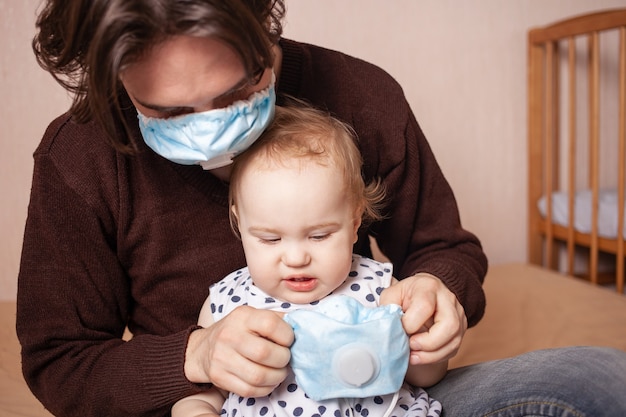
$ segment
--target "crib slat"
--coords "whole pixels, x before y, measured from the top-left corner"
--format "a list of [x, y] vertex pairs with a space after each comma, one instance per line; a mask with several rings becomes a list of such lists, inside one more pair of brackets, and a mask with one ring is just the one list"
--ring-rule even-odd
[[[549, 161], [552, 174], [552, 179], [550, 187], [553, 196], [555, 190], [559, 190], [561, 181], [560, 176], [561, 170], [560, 166], [561, 162], [561, 141], [560, 122], [561, 114], [560, 83], [561, 73], [560, 46], [559, 42], [551, 42], [553, 46], [552, 57], [552, 69], [551, 84], [547, 87], [551, 88], [551, 100], [550, 104], [551, 112], [551, 135], [552, 153]], [[553, 247], [552, 256], [548, 258], [549, 265], [553, 269], [558, 270], [559, 266], [559, 255], [558, 246], [559, 242], [554, 229], [554, 224], [550, 221], [549, 226], [552, 231], [552, 241]]]
[[544, 255], [544, 224], [543, 219], [536, 206], [536, 202], [544, 195], [543, 154], [544, 126], [544, 108], [545, 102], [543, 96], [545, 81], [544, 75], [546, 55], [543, 44], [535, 44], [528, 41], [528, 121], [529, 125], [528, 130], [528, 199], [527, 204], [528, 216], [528, 261], [537, 265], [543, 265]]
[[599, 187], [599, 121], [600, 114], [599, 111], [599, 35], [596, 31], [589, 35], [589, 126], [590, 150], [589, 154], [590, 158], [590, 186], [592, 190], [591, 243], [590, 248], [590, 279], [593, 284], [598, 284], [598, 209]]
[[554, 241], [552, 229], [552, 200], [553, 168], [552, 170], [553, 155], [552, 118], [553, 110], [552, 106], [553, 94], [553, 86], [552, 86], [554, 67], [554, 44], [549, 42], [546, 49], [545, 102], [544, 106], [545, 110], [545, 115], [544, 134], [543, 132], [545, 151], [544, 149], [545, 161], [545, 185], [546, 205], [547, 209], [545, 226], [546, 242], [546, 259], [550, 267], [555, 268], [551, 264], [554, 257]]
[[574, 202], [576, 190], [576, 105], [577, 98], [576, 81], [576, 46], [575, 37], [571, 36], [568, 41], [568, 75], [569, 85], [568, 89], [569, 107], [569, 121], [568, 125], [569, 135], [568, 160], [568, 211], [569, 215], [567, 233], [567, 272], [570, 276], [574, 274], [575, 240], [574, 220], [575, 218], [575, 207]]
[[623, 293], [624, 287], [624, 237], [623, 233], [624, 223], [624, 218], [626, 170], [625, 156], [626, 150], [626, 50], [626, 27], [620, 27], [619, 46], [619, 88], [618, 121], [618, 153], [618, 220], [617, 243], [616, 266], [616, 288], [619, 293]]

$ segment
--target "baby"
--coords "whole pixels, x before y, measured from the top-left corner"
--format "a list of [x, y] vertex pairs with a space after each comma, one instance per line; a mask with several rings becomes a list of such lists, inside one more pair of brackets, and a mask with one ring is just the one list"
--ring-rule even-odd
[[[213, 286], [199, 316], [198, 325], [208, 327], [241, 305], [287, 313], [301, 309], [312, 309], [324, 298], [345, 295], [356, 299], [366, 307], [378, 307], [382, 289], [395, 283], [391, 266], [351, 253], [362, 221], [379, 220], [384, 191], [379, 181], [366, 185], [361, 175], [362, 161], [352, 130], [343, 123], [320, 111], [299, 104], [288, 107], [277, 107], [274, 121], [259, 139], [247, 150], [236, 158], [232, 167], [230, 190], [231, 223], [241, 239], [248, 266], [232, 273]], [[419, 387], [433, 385], [443, 377], [447, 369], [447, 362], [426, 365], [409, 365], [405, 377], [405, 382], [399, 392], [362, 398], [337, 398], [315, 401], [304, 392], [291, 369], [284, 381], [267, 397], [245, 398], [213, 388], [206, 392], [182, 399], [173, 407], [172, 416], [310, 416], [318, 415], [423, 416], [439, 416], [442, 406]]]

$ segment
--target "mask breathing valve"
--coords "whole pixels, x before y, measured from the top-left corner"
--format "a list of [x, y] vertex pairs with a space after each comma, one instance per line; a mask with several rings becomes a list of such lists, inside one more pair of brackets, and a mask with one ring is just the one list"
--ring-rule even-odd
[[359, 387], [366, 384], [377, 377], [380, 367], [377, 357], [368, 348], [361, 344], [354, 343], [342, 347], [334, 355], [332, 364], [334, 372], [338, 379], [349, 386]]

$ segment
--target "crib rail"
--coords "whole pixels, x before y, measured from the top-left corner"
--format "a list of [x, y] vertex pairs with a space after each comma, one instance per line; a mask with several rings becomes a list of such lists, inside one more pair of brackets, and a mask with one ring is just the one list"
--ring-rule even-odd
[[[593, 13], [564, 20], [548, 26], [530, 30], [528, 34], [528, 207], [529, 218], [528, 252], [529, 262], [559, 270], [560, 248], [565, 248], [566, 272], [573, 276], [576, 249], [583, 247], [588, 251], [588, 276], [592, 283], [599, 283], [598, 263], [599, 252], [615, 254], [615, 286], [620, 293], [624, 291], [624, 204], [626, 136], [625, 118], [626, 112], [626, 8]], [[611, 146], [610, 154], [616, 157], [615, 168], [610, 170], [612, 177], [608, 182], [618, 190], [617, 235], [613, 240], [598, 235], [598, 202], [602, 181], [600, 170], [604, 163], [601, 159], [601, 146]], [[575, 194], [582, 188], [591, 189], [591, 231], [583, 234], [575, 229]], [[617, 99], [607, 105], [615, 108], [615, 135], [603, 138], [599, 124], [614, 121], [602, 119], [607, 113], [602, 95], [607, 88], [612, 89], [612, 84], [601, 84], [601, 79], [608, 74], [616, 74], [613, 87], [618, 90]], [[567, 197], [568, 226], [559, 226], [553, 222], [553, 193], [565, 190]], [[610, 51], [615, 60], [602, 60], [601, 37], [606, 32], [618, 32], [617, 51]], [[544, 196], [546, 203], [545, 217], [538, 211], [537, 202]], [[580, 149], [585, 149], [588, 157], [586, 164], [580, 164]], [[579, 125], [583, 118], [587, 125], [586, 132], [580, 132]], [[581, 41], [587, 44], [582, 54], [578, 47]], [[580, 182], [581, 172], [586, 172], [584, 184]], [[580, 61], [586, 62], [585, 68], [580, 68]], [[618, 68], [605, 68], [614, 64]]]

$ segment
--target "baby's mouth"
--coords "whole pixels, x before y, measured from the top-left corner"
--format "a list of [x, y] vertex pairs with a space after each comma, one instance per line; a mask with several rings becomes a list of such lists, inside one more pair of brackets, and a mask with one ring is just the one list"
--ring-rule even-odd
[[302, 292], [309, 291], [313, 290], [317, 285], [317, 279], [313, 277], [307, 276], [292, 276], [294, 277], [289, 277], [285, 279], [285, 283], [290, 290]]

